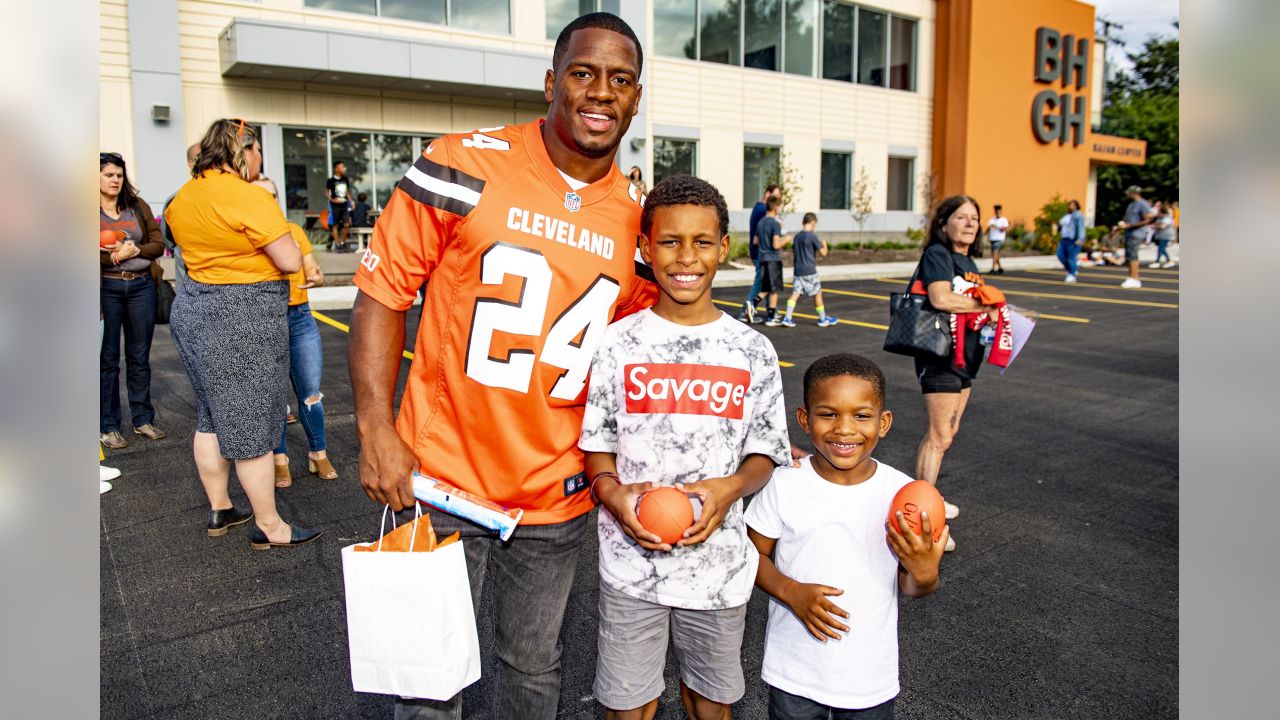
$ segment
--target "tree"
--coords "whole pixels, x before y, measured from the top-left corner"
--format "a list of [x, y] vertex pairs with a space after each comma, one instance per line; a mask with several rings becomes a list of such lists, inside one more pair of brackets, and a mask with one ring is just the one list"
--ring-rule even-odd
[[873, 212], [873, 207], [872, 203], [875, 184], [867, 175], [865, 166], [859, 166], [858, 174], [852, 189], [852, 204], [851, 213], [855, 222], [858, 226], [861, 233], [866, 221]]
[[790, 152], [783, 150], [780, 154], [776, 171], [770, 170], [766, 175], [766, 184], [776, 183], [780, 186], [781, 202], [779, 209], [779, 217], [784, 219], [787, 214], [797, 211], [797, 199], [803, 191], [803, 187], [800, 182], [801, 175], [798, 169], [792, 164]]
[[921, 175], [918, 185], [919, 196], [922, 202], [924, 211], [922, 214], [921, 227], [925, 228], [929, 222], [929, 218], [934, 209], [935, 205], [938, 200], [937, 196], [938, 186], [937, 174], [931, 171]]
[[1128, 201], [1123, 190], [1132, 185], [1143, 187], [1149, 200], [1177, 201], [1179, 185], [1179, 40], [1175, 37], [1151, 36], [1140, 51], [1127, 54], [1133, 66], [1131, 71], [1121, 71], [1108, 84], [1108, 104], [1103, 108], [1101, 131], [1108, 134], [1147, 140], [1147, 163], [1142, 166], [1105, 166], [1098, 171], [1097, 223], [1110, 224], [1121, 217]]

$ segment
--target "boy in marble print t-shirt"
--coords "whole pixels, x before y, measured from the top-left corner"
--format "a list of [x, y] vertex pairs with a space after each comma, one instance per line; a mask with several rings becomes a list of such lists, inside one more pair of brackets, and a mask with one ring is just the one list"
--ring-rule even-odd
[[[712, 185], [691, 176], [674, 176], [659, 183], [647, 198], [641, 221], [641, 254], [651, 267], [661, 292], [656, 305], [610, 325], [595, 356], [580, 441], [593, 495], [603, 507], [598, 519], [600, 584], [598, 654], [594, 691], [610, 718], [650, 717], [664, 689], [663, 672], [668, 641], [675, 644], [681, 672], [681, 697], [690, 718], [720, 717], [745, 691], [739, 650], [759, 556], [747, 538], [741, 498], [762, 488], [777, 465], [791, 462], [782, 386], [776, 351], [765, 337], [715, 308], [711, 296], [712, 280], [729, 247], [726, 201]], [[642, 493], [660, 486], [676, 486], [699, 500], [702, 508], [693, 526], [672, 547], [638, 524], [635, 507]]]

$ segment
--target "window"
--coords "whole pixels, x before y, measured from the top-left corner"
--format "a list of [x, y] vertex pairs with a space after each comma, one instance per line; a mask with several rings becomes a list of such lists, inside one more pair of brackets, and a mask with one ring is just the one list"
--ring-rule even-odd
[[284, 127], [282, 131], [284, 162], [283, 182], [288, 219], [305, 225], [306, 216], [328, 211], [324, 185], [332, 173], [332, 162], [340, 160], [346, 163], [353, 199], [363, 192], [372, 208], [380, 208], [386, 205], [400, 180], [422, 150], [430, 144], [434, 136], [417, 137], [399, 134]]
[[551, 40], [556, 40], [563, 29], [576, 18], [599, 10], [599, 0], [546, 0], [545, 16], [546, 20], [546, 39]]
[[859, 7], [858, 13], [857, 70], [859, 84], [886, 86], [886, 21], [888, 17], [884, 14]]
[[326, 206], [325, 181], [329, 176], [327, 138], [327, 131], [284, 127], [281, 134], [283, 139], [285, 206], [290, 220], [304, 225], [307, 211], [319, 212]]
[[306, 0], [305, 5], [311, 7], [372, 15], [376, 14], [376, 0]]
[[449, 24], [455, 27], [497, 34], [510, 34], [510, 24], [511, 16], [509, 0], [451, 0], [449, 10]]
[[745, 0], [744, 28], [745, 32], [743, 57], [745, 66], [768, 70], [781, 70], [781, 37], [782, 33], [780, 9], [780, 0]]
[[669, 176], [680, 174], [695, 175], [697, 170], [696, 155], [697, 142], [693, 141], [655, 137], [653, 149], [653, 185]]
[[459, 28], [498, 34], [510, 34], [511, 13], [509, 0], [304, 0], [304, 6], [315, 8], [365, 14], [405, 20], [451, 25]]
[[887, 204], [887, 211], [909, 211], [913, 210], [914, 158], [890, 157], [888, 165]]
[[700, 47], [700, 60], [733, 65], [740, 65], [739, 51], [740, 25], [738, 0], [701, 0]]
[[785, 54], [784, 69], [787, 73], [810, 76], [814, 75], [816, 64], [816, 36], [818, 0], [784, 0], [786, 9], [785, 24]]
[[780, 173], [780, 150], [776, 147], [745, 146], [744, 151], [743, 195], [744, 203], [753, 204], [756, 199], [762, 196], [767, 184], [778, 181]]
[[893, 16], [891, 20], [889, 75], [889, 86], [894, 89], [912, 91], [916, 89], [915, 65], [917, 21]]
[[820, 209], [837, 209], [846, 210], [850, 208], [851, 172], [852, 157], [850, 153], [828, 152], [822, 152], [821, 160]]
[[446, 0], [380, 0], [380, 15], [393, 18], [438, 24], [446, 24], [447, 20]]
[[822, 78], [840, 81], [853, 82], [853, 67], [854, 7], [834, 2], [825, 2], [823, 15]]
[[696, 0], [654, 0], [654, 46], [657, 54], [673, 57], [697, 59], [696, 35], [697, 31]]
[[[379, 208], [386, 205], [395, 187], [416, 158], [413, 149], [413, 137], [405, 135], [376, 134], [374, 138], [373, 147], [373, 192], [369, 194], [368, 201], [372, 207]], [[364, 192], [366, 188], [359, 188], [357, 192]]]

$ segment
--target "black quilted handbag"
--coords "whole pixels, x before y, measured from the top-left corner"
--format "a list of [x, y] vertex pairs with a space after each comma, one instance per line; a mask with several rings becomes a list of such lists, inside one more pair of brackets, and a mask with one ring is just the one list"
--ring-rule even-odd
[[884, 350], [892, 353], [911, 356], [928, 356], [948, 358], [952, 350], [952, 342], [949, 313], [936, 310], [929, 304], [927, 295], [910, 294], [909, 290], [914, 284], [919, 267], [908, 282], [908, 292], [891, 294], [890, 305], [890, 323], [885, 337]]

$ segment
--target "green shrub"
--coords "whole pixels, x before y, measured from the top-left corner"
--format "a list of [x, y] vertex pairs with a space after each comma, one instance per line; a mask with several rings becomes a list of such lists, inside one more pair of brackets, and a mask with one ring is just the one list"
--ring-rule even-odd
[[1069, 212], [1068, 203], [1060, 194], [1055, 194], [1041, 209], [1040, 213], [1034, 218], [1034, 238], [1032, 247], [1043, 254], [1052, 254], [1057, 250], [1058, 240], [1054, 232], [1060, 218]]
[[913, 243], [913, 246], [918, 246], [924, 242], [925, 238], [925, 232], [923, 228], [917, 228], [913, 227], [907, 229], [905, 233], [907, 238]]
[[1086, 239], [1091, 241], [1103, 239], [1109, 234], [1110, 228], [1104, 225], [1097, 225], [1097, 226], [1086, 228]]

